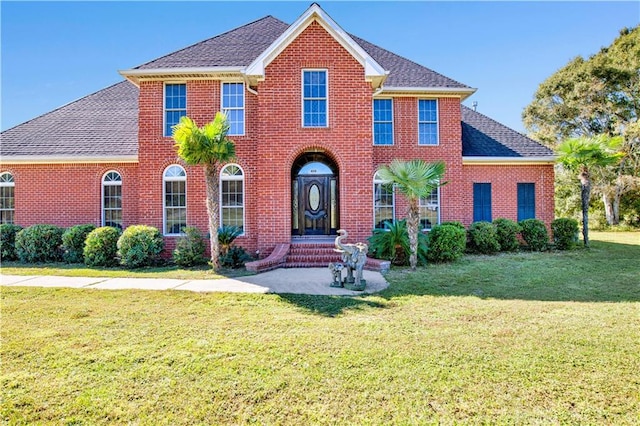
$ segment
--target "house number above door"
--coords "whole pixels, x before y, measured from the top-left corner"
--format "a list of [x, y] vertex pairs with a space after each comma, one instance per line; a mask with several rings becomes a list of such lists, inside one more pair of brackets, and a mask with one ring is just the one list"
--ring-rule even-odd
[[318, 210], [320, 202], [320, 192], [319, 188], [317, 184], [314, 184], [310, 187], [309, 192], [309, 202], [310, 208], [314, 211]]

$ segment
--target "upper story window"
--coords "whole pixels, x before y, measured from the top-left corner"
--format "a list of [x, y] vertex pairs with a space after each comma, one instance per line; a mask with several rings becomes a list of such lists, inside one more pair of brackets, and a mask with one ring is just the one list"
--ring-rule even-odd
[[392, 99], [374, 99], [373, 104], [373, 125], [374, 145], [393, 145], [393, 103]]
[[431, 194], [427, 197], [421, 197], [419, 200], [420, 222], [420, 226], [422, 230], [430, 230], [435, 225], [440, 223], [440, 211], [439, 200], [440, 194], [439, 187], [432, 189]]
[[15, 206], [15, 199], [14, 194], [15, 184], [14, 179], [12, 174], [8, 172], [0, 173], [0, 224], [14, 224]]
[[385, 185], [376, 172], [373, 183], [374, 185], [374, 229], [384, 229], [385, 227], [384, 223], [387, 221], [392, 222], [395, 220], [395, 199], [393, 187], [390, 185]]
[[438, 107], [437, 100], [426, 100], [422, 99], [418, 101], [418, 119], [419, 145], [438, 145], [439, 141], [438, 134]]
[[186, 116], [186, 84], [182, 83], [180, 84], [165, 84], [164, 109], [164, 136], [172, 137], [172, 127], [177, 124], [182, 116]]
[[303, 127], [328, 127], [328, 122], [327, 117], [328, 91], [327, 70], [303, 70]]
[[102, 226], [109, 226], [123, 229], [122, 214], [122, 177], [117, 171], [109, 171], [104, 176], [102, 182]]
[[222, 83], [222, 102], [221, 109], [226, 115], [230, 126], [229, 135], [242, 136], [245, 134], [245, 106], [244, 83]]
[[242, 169], [237, 165], [231, 164], [224, 167], [221, 172], [220, 178], [221, 182], [220, 186], [221, 208], [221, 224], [228, 226], [235, 226], [244, 231], [244, 175]]
[[164, 215], [164, 235], [174, 235], [182, 233], [187, 224], [186, 199], [186, 172], [180, 165], [172, 165], [166, 168], [163, 175]]

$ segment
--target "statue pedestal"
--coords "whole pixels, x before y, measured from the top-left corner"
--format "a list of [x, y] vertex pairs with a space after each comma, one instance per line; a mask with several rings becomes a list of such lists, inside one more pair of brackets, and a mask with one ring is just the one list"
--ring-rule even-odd
[[362, 279], [360, 280], [360, 284], [356, 286], [355, 280], [352, 282], [348, 282], [346, 278], [343, 283], [343, 287], [346, 289], [354, 291], [363, 291], [365, 288], [366, 284], [366, 280]]

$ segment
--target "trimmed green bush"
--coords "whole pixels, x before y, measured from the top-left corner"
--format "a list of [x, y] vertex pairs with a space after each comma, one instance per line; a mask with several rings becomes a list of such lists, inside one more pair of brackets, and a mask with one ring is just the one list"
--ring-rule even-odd
[[246, 251], [243, 247], [237, 246], [232, 246], [225, 254], [220, 256], [220, 265], [223, 267], [231, 268], [235, 269], [239, 268], [244, 267], [245, 263], [253, 259]]
[[182, 267], [190, 267], [192, 266], [206, 264], [208, 259], [204, 257], [205, 251], [205, 241], [200, 231], [194, 227], [186, 227], [184, 230], [185, 235], [181, 236], [176, 243], [176, 247], [173, 252], [173, 259], [176, 264]]
[[96, 228], [87, 235], [83, 252], [84, 262], [87, 266], [101, 266], [108, 267], [118, 265], [117, 248], [117, 242], [121, 234], [118, 228], [108, 226]]
[[[392, 222], [388, 220], [384, 222], [385, 229], [374, 229], [372, 236], [368, 238], [369, 254], [373, 257], [378, 259], [389, 260], [395, 265], [408, 265], [410, 257], [410, 246], [406, 220], [405, 219]], [[422, 232], [418, 232], [418, 264], [426, 264], [427, 242], [427, 237]]]
[[561, 250], [568, 250], [574, 248], [578, 240], [579, 229], [577, 220], [570, 218], [559, 218], [554, 220], [551, 224], [553, 239], [556, 249]]
[[529, 248], [533, 251], [543, 251], [548, 249], [549, 238], [547, 229], [545, 225], [541, 220], [535, 219], [527, 219], [518, 223], [522, 227], [521, 236]]
[[160, 231], [154, 227], [143, 225], [136, 225], [127, 227], [118, 240], [117, 245], [121, 265], [132, 268], [154, 265], [159, 259], [159, 255], [164, 247], [164, 242]]
[[464, 225], [461, 222], [457, 221], [446, 221], [439, 224], [442, 225], [453, 226], [466, 231], [466, 229]]
[[0, 224], [0, 258], [5, 261], [16, 260], [17, 258], [15, 246], [15, 238], [17, 233], [23, 229], [21, 226], [12, 224]]
[[500, 245], [498, 239], [497, 226], [492, 223], [484, 221], [479, 221], [471, 224], [468, 231], [470, 246], [470, 248], [476, 252], [483, 254], [493, 254], [500, 251]]
[[16, 233], [15, 242], [16, 253], [19, 260], [26, 263], [49, 262], [56, 262], [62, 260], [62, 251], [61, 251], [63, 228], [57, 226], [44, 224], [38, 224], [26, 228]]
[[518, 223], [512, 220], [504, 218], [498, 218], [493, 221], [495, 226], [496, 224], [498, 241], [501, 251], [517, 251], [519, 248], [518, 234], [521, 232], [521, 228]]
[[445, 262], [457, 260], [463, 256], [466, 246], [466, 232], [464, 228], [455, 224], [443, 223], [443, 224], [434, 226], [428, 235], [428, 243], [427, 260], [434, 262]]
[[77, 225], [69, 228], [62, 234], [62, 240], [63, 260], [68, 263], [84, 263], [84, 248], [87, 235], [97, 227], [92, 224], [86, 224], [84, 225]]

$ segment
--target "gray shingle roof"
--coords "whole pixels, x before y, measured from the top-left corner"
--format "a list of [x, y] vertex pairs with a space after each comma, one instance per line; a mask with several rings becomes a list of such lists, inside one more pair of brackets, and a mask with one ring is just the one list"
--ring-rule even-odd
[[476, 157], [546, 157], [553, 156], [553, 152], [546, 147], [516, 131], [482, 114], [462, 105], [461, 109], [462, 115], [462, 134], [463, 156]]
[[138, 88], [126, 80], [73, 102], [5, 131], [0, 134], [0, 153], [1, 157], [32, 156], [64, 157], [69, 156], [98, 157], [135, 156], [138, 152]]
[[263, 18], [214, 37], [195, 44], [139, 66], [134, 69], [152, 69], [198, 67], [233, 66], [247, 66], [254, 60], [290, 26], [286, 23], [271, 16], [267, 16]]

